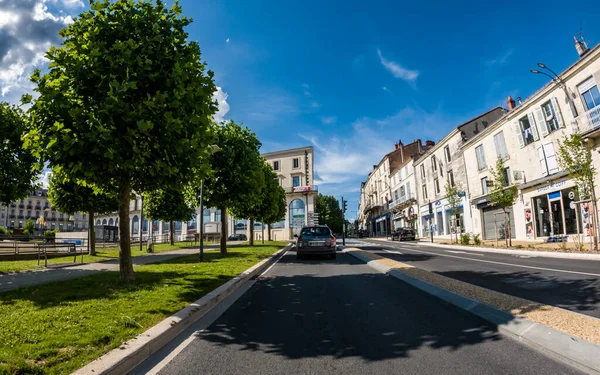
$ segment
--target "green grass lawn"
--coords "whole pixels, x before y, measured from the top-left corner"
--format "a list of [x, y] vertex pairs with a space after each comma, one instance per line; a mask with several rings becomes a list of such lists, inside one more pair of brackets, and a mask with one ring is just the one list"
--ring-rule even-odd
[[107, 272], [78, 279], [52, 283], [0, 293], [0, 374], [63, 374], [72, 372], [145, 330], [216, 288], [287, 244], [274, 242], [253, 247], [236, 246], [231, 248], [225, 257], [216, 252], [206, 252], [206, 263], [197, 263], [197, 255], [179, 257], [162, 263], [136, 267], [136, 282], [125, 285], [118, 282], [118, 272]]
[[[43, 268], [44, 263], [42, 259], [39, 266], [37, 259], [35, 260], [7, 261], [0, 261], [0, 273], [17, 272], [22, 271], [33, 270]], [[119, 250], [117, 246], [112, 248], [97, 248], [95, 257], [85, 254], [83, 257], [83, 262], [86, 263], [97, 262], [110, 259], [118, 259], [119, 255]], [[154, 252], [163, 252], [181, 249], [190, 247], [190, 242], [176, 242], [173, 246], [167, 243], [163, 244], [156, 244], [154, 247]], [[48, 264], [68, 263], [73, 261], [73, 255], [68, 256], [48, 259]], [[143, 251], [139, 251], [139, 246], [134, 246], [131, 247], [132, 256], [146, 255], [147, 253], [144, 245]], [[77, 262], [81, 263], [81, 254], [77, 258]], [[194, 246], [192, 242], [192, 247], [198, 246], [197, 242]]]

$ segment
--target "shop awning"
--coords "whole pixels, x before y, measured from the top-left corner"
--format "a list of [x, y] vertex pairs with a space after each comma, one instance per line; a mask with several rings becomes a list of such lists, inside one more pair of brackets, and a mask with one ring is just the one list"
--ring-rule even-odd
[[568, 176], [569, 172], [567, 171], [562, 171], [549, 176], [548, 176], [536, 179], [531, 181], [517, 186], [518, 189], [521, 190], [536, 186], [544, 183], [559, 179], [563, 177]]

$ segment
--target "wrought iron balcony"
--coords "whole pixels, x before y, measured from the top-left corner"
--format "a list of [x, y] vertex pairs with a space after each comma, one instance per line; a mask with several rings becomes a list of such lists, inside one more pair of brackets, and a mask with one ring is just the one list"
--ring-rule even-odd
[[402, 195], [396, 200], [390, 202], [389, 207], [391, 209], [406, 202], [410, 200], [415, 200], [416, 198], [414, 193], [407, 193], [409, 194]]
[[574, 130], [582, 134], [590, 133], [596, 130], [600, 130], [600, 107], [596, 107], [586, 112], [581, 114], [571, 123]]

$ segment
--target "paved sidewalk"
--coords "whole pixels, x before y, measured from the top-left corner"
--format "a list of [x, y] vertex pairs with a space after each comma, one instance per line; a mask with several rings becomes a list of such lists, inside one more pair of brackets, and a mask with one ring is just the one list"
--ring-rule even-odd
[[[20, 288], [58, 281], [78, 278], [107, 271], [119, 271], [119, 260], [115, 259], [109, 261], [81, 264], [60, 268], [49, 268], [37, 270], [6, 274], [0, 274], [0, 292], [12, 290]], [[199, 253], [199, 249], [195, 247], [159, 253], [154, 253], [132, 257], [134, 267], [147, 264], [164, 262], [164, 261], [187, 255]], [[219, 245], [208, 245], [204, 247], [209, 251], [217, 249]]]

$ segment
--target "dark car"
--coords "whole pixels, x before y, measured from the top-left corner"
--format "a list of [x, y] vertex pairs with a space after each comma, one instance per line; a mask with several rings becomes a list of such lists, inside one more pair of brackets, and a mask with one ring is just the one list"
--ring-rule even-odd
[[309, 226], [302, 228], [300, 235], [297, 236], [296, 247], [297, 259], [301, 259], [306, 255], [329, 255], [332, 259], [336, 259], [336, 239], [328, 226], [324, 225], [318, 225], [316, 226]]
[[228, 241], [243, 241], [247, 240], [247, 236], [244, 234], [233, 234], [228, 237]]
[[400, 228], [393, 232], [391, 238], [392, 236], [392, 240], [404, 241], [405, 240], [415, 240], [416, 236], [415, 237], [415, 232], [413, 228]]

